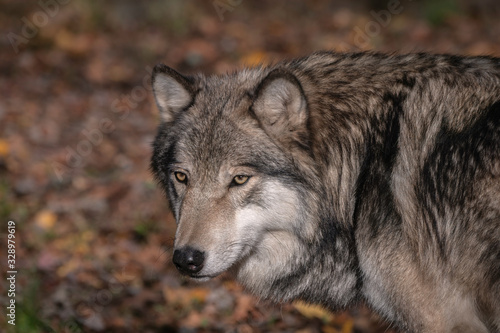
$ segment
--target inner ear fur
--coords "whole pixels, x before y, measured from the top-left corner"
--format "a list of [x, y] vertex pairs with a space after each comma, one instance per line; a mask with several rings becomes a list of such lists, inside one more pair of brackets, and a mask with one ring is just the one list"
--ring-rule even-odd
[[290, 72], [280, 69], [275, 69], [268, 74], [262, 81], [256, 90], [252, 110], [264, 129], [271, 135], [277, 137], [288, 136], [292, 135], [295, 139], [299, 139], [307, 128], [307, 122], [308, 114], [307, 101], [302, 87], [299, 80]]
[[163, 64], [159, 64], [154, 67], [152, 75], [152, 81], [153, 91], [158, 108], [159, 109], [162, 122], [169, 122], [174, 120], [178, 112], [188, 107], [194, 100], [194, 80], [190, 77], [184, 76], [173, 69]]

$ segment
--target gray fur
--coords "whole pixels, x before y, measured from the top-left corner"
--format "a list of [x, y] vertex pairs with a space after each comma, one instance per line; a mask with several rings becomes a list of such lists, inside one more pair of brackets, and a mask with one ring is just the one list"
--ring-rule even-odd
[[[310, 56], [265, 67], [252, 68], [221, 76], [183, 76], [163, 65], [157, 66], [153, 74], [153, 89], [162, 116], [151, 162], [153, 172], [166, 193], [178, 224], [175, 248], [195, 247], [206, 254], [203, 269], [191, 277], [203, 280], [229, 270], [254, 294], [279, 302], [300, 299], [335, 310], [363, 300], [404, 332], [500, 332], [500, 59], [489, 57], [465, 57], [426, 54], [388, 55], [373, 53], [342, 54], [319, 52]], [[234, 184], [235, 176], [251, 176], [244, 185]], [[186, 183], [175, 180], [176, 171], [186, 175]]]

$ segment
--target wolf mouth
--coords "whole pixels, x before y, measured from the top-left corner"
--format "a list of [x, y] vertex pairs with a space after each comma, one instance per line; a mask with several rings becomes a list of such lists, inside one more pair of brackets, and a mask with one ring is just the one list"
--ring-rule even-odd
[[207, 274], [200, 274], [196, 273], [192, 274], [189, 274], [189, 277], [198, 281], [207, 281], [210, 279], [216, 278], [225, 272], [230, 272], [234, 273], [253, 253], [252, 245], [245, 244], [237, 255], [238, 259], [233, 261], [226, 262], [226, 263], [222, 269], [220, 267], [214, 272]]
[[214, 278], [220, 274], [214, 275], [199, 275], [193, 274], [195, 275], [189, 275], [189, 277], [195, 280], [202, 281], [207, 281], [213, 278]]

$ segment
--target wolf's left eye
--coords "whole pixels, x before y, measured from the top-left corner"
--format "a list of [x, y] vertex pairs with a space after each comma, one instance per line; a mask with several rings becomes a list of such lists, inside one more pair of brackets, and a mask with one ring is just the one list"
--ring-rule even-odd
[[251, 176], [239, 175], [238, 175], [233, 178], [232, 185], [242, 185], [246, 183], [250, 177]]
[[185, 173], [179, 172], [175, 172], [174, 175], [177, 181], [182, 182], [180, 183], [185, 183], [187, 181], [187, 177]]

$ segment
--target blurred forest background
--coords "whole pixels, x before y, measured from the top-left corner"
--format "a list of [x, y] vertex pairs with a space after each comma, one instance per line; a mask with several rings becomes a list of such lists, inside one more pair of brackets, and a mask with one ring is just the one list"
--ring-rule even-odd
[[[0, 0], [1, 53], [0, 74], [0, 237], [2, 278], [0, 282], [0, 332], [255, 332], [393, 332], [364, 306], [334, 314], [299, 303], [274, 305], [249, 296], [228, 275], [204, 284], [193, 284], [179, 275], [171, 263], [171, 249], [175, 227], [165, 199], [149, 173], [150, 147], [159, 120], [149, 86], [150, 69], [160, 61], [183, 72], [221, 73], [250, 65], [304, 55], [321, 48], [342, 51], [375, 50], [389, 52], [424, 51], [473, 55], [483, 54], [500, 56], [500, 6], [497, 0], [462, 1], [442, 0], [289, 1], [211, 0], [168, 1], [96, 0], [48, 0], [34, 1]], [[16, 223], [16, 326], [7, 325], [8, 284], [6, 278], [7, 223], [10, 219]]]

